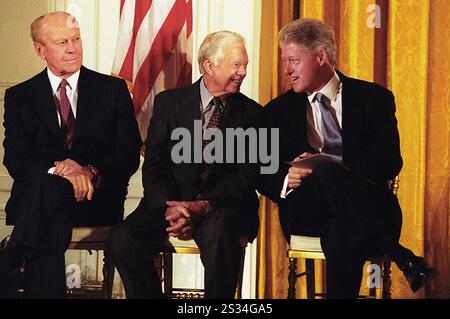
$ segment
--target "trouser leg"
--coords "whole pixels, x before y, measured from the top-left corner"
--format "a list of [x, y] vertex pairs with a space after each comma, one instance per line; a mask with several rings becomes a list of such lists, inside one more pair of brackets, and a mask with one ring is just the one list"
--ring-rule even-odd
[[113, 233], [109, 243], [114, 264], [117, 268], [123, 282], [127, 298], [163, 298], [160, 280], [155, 269], [153, 259], [162, 251], [164, 239], [166, 238], [164, 212], [147, 212], [139, 208], [127, 217], [123, 224], [116, 229]]
[[64, 254], [70, 242], [72, 231], [72, 224], [68, 216], [62, 215], [53, 218], [44, 243], [39, 251], [26, 261], [25, 269], [24, 288], [24, 296], [27, 298], [64, 298], [66, 295], [66, 284], [65, 261]]
[[234, 231], [239, 220], [232, 210], [227, 210], [223, 209], [210, 212], [197, 228], [194, 234], [194, 238], [201, 251], [201, 259], [205, 269], [205, 291], [206, 297], [214, 299], [222, 298], [233, 299], [235, 293], [241, 259], [244, 250], [239, 241], [240, 235]]
[[387, 189], [374, 184], [340, 165], [325, 165], [306, 178], [298, 190], [288, 196], [294, 195], [284, 205], [290, 209], [294, 222], [291, 221], [292, 233], [305, 235], [322, 237], [323, 249], [327, 259], [328, 287], [332, 297], [340, 298], [353, 297], [357, 295], [362, 274], [362, 268], [364, 257], [360, 249], [361, 243], [368, 240], [372, 241], [373, 246], [396, 257], [409, 252], [398, 244], [398, 239], [401, 227], [401, 211], [396, 199]]
[[328, 222], [324, 234], [321, 238], [321, 244], [326, 257], [327, 269], [326, 275], [327, 277], [327, 298], [332, 299], [336, 299], [356, 298], [359, 292], [362, 276], [362, 270], [365, 258], [361, 250], [356, 249], [351, 252], [348, 248], [345, 226], [342, 220], [335, 218], [331, 218]]
[[30, 298], [52, 298], [65, 296], [65, 275], [64, 254], [70, 242], [72, 231], [71, 213], [74, 205], [73, 193], [71, 184], [63, 178], [51, 175], [45, 175], [33, 180], [28, 191], [24, 197], [22, 203], [17, 212], [15, 224], [7, 250], [19, 252], [21, 261], [26, 261], [25, 267], [24, 296]]

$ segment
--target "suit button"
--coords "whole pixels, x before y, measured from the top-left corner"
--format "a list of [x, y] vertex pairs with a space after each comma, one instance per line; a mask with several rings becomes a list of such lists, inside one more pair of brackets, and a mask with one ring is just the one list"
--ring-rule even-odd
[[206, 172], [202, 172], [204, 173], [201, 173], [200, 177], [203, 181], [207, 179], [208, 175], [208, 173]]

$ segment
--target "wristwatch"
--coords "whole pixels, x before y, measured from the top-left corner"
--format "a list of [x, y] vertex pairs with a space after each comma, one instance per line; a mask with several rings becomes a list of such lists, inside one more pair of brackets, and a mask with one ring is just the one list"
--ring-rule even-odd
[[89, 164], [89, 165], [85, 166], [89, 169], [93, 176], [92, 181], [95, 187], [99, 186], [98, 185], [99, 179], [99, 171], [93, 165]]
[[94, 166], [89, 164], [89, 165], [86, 166], [91, 172], [92, 173], [94, 178], [98, 175], [99, 172], [98, 171]]

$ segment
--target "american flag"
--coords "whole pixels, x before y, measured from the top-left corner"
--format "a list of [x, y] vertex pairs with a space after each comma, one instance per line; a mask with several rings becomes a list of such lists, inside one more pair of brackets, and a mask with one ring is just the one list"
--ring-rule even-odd
[[192, 0], [121, 0], [120, 9], [120, 21], [117, 45], [112, 70], [113, 75], [120, 77], [126, 80], [132, 95], [136, 118], [138, 122], [142, 139], [145, 141], [148, 127], [153, 111], [153, 102], [156, 94], [166, 89], [178, 87], [192, 82], [192, 69], [191, 65], [192, 51]]

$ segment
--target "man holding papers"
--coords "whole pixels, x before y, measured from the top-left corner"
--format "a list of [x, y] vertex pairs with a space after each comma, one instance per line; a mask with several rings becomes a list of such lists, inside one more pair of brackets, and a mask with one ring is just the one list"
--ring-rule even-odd
[[[270, 102], [265, 108], [265, 125], [269, 128], [279, 128], [280, 138], [280, 163], [287, 163], [275, 174], [262, 176], [260, 191], [278, 204], [280, 209], [280, 221], [287, 240], [292, 234], [321, 237], [321, 243], [327, 262], [327, 298], [356, 298], [360, 288], [363, 264], [368, 256], [386, 254], [390, 256], [404, 273], [413, 291], [418, 290], [435, 274], [435, 270], [419, 257], [398, 243], [401, 229], [402, 213], [396, 197], [390, 193], [386, 182], [398, 174], [402, 166], [393, 93], [379, 85], [347, 77], [334, 68], [336, 49], [332, 30], [320, 21], [309, 19], [299, 19], [288, 24], [278, 34], [285, 74], [291, 79], [292, 89]], [[322, 153], [319, 157], [312, 158], [314, 153]]]

